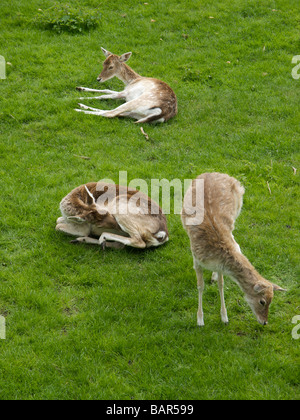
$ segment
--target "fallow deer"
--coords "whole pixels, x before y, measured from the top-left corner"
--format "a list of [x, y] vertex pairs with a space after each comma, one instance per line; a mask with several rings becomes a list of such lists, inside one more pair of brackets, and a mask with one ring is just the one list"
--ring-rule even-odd
[[143, 77], [137, 73], [126, 64], [132, 53], [130, 52], [118, 56], [102, 48], [102, 50], [106, 58], [103, 64], [103, 69], [100, 75], [98, 76], [97, 81], [104, 82], [115, 76], [125, 83], [126, 86], [124, 90], [120, 92], [113, 91], [105, 89], [105, 90], [92, 89], [81, 87], [76, 88], [81, 91], [96, 92], [106, 94], [102, 96], [81, 98], [79, 99], [125, 99], [125, 103], [113, 110], [103, 110], [96, 108], [89, 107], [79, 102], [79, 106], [83, 109], [76, 109], [76, 111], [110, 118], [117, 117], [130, 117], [136, 119], [136, 123], [165, 122], [177, 114], [177, 99], [173, 90], [164, 82], [155, 78]]
[[156, 247], [165, 243], [169, 239], [166, 218], [159, 206], [146, 195], [139, 191], [122, 186], [101, 182], [95, 182], [77, 187], [66, 196], [60, 203], [60, 208], [62, 215], [57, 221], [56, 230], [78, 237], [74, 242], [80, 242], [99, 245], [103, 247], [120, 248], [127, 246], [138, 248]]
[[[255, 269], [249, 261], [242, 253], [232, 234], [235, 221], [240, 213], [243, 201], [244, 187], [236, 179], [225, 174], [215, 173], [206, 173], [199, 176], [192, 183], [186, 194], [181, 215], [183, 226], [189, 237], [197, 279], [199, 298], [199, 303], [197, 317], [198, 326], [204, 326], [202, 303], [202, 297], [204, 289], [203, 269], [213, 271], [213, 280], [217, 278], [221, 300], [221, 318], [224, 323], [228, 323], [227, 311], [225, 306], [223, 284], [223, 274], [232, 278], [240, 287], [245, 295], [246, 299], [260, 324], [266, 325], [268, 320], [268, 314], [274, 290], [285, 290], [280, 287], [264, 279]], [[192, 216], [186, 211], [186, 203], [190, 200], [195, 201], [196, 187], [197, 180], [204, 180], [204, 200], [201, 204], [202, 208], [197, 210], [204, 210], [202, 224], [193, 224]]]

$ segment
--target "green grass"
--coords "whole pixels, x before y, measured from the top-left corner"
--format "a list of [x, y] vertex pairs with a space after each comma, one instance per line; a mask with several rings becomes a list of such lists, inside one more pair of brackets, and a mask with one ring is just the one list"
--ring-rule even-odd
[[[0, 14], [0, 53], [9, 62], [6, 80], [0, 80], [0, 314], [6, 318], [6, 340], [0, 340], [0, 399], [299, 399], [299, 340], [292, 339], [292, 317], [300, 315], [299, 272], [299, 104], [300, 81], [292, 78], [292, 57], [300, 54], [300, 13], [298, 0], [235, 0], [147, 1], [85, 1], [72, 3], [101, 12], [100, 25], [95, 29], [81, 34], [43, 30], [32, 23], [40, 8], [45, 9], [53, 3], [45, 0], [2, 0]], [[226, 328], [220, 321], [217, 285], [207, 284], [204, 298], [205, 328], [196, 328], [197, 291], [188, 239], [182, 228], [179, 215], [168, 214], [170, 242], [157, 250], [139, 251], [130, 249], [102, 251], [92, 246], [75, 246], [69, 243], [69, 238], [55, 231], [55, 221], [59, 214], [59, 201], [73, 188], [86, 182], [109, 178], [118, 181], [119, 171], [128, 171], [128, 181], [134, 178], [151, 179], [191, 179], [206, 171], [225, 172], [239, 179], [246, 189], [243, 211], [237, 222], [235, 236], [245, 254], [264, 277], [288, 289], [287, 293], [276, 295], [270, 310], [269, 325], [264, 328], [257, 323], [241, 292], [230, 280], [226, 280], [225, 295], [230, 323]], [[75, 86], [98, 87], [97, 79], [103, 59], [100, 46], [117, 53], [134, 52], [129, 64], [142, 75], [161, 78], [172, 86], [178, 96], [179, 112], [177, 117], [163, 125], [143, 125], [151, 140], [147, 142], [138, 126], [128, 119], [106, 119], [73, 112], [79, 96]], [[102, 87], [120, 91], [123, 84], [114, 78]], [[90, 103], [109, 110], [117, 106], [115, 101]]]

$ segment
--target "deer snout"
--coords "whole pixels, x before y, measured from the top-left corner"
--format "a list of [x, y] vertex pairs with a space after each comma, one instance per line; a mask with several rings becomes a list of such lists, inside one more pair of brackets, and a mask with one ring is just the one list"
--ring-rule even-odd
[[267, 320], [259, 319], [258, 317], [258, 321], [261, 325], [265, 326], [269, 323], [268, 322]]
[[97, 79], [98, 82], [101, 82], [102, 81], [102, 77], [98, 76]]

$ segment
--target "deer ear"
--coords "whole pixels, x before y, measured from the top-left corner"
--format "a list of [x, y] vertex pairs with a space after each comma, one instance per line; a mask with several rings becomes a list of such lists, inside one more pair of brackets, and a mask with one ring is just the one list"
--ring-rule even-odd
[[94, 196], [92, 194], [87, 187], [86, 185], [85, 188], [85, 189], [87, 193], [87, 204], [91, 206], [91, 205], [96, 204]]
[[273, 290], [276, 291], [283, 291], [284, 292], [288, 290], [284, 289], [277, 285], [272, 283], [273, 287]]
[[132, 54], [132, 52], [127, 52], [129, 53], [125, 53], [120, 56], [120, 60], [121, 62], [125, 62], [128, 61]]
[[263, 283], [256, 283], [254, 287], [254, 291], [259, 294], [263, 292], [266, 288], [266, 285]]
[[101, 48], [101, 49], [106, 58], [108, 58], [111, 54], [112, 56], [112, 53], [106, 50], [102, 47]]

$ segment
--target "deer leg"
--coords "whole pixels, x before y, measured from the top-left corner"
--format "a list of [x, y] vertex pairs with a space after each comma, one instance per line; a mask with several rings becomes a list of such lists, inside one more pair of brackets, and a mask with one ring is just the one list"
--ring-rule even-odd
[[205, 285], [204, 282], [203, 275], [203, 271], [201, 267], [197, 261], [195, 257], [194, 258], [194, 268], [196, 272], [197, 279], [198, 297], [198, 303], [197, 322], [198, 326], [204, 326], [204, 321], [203, 310], [202, 299]]
[[90, 110], [96, 112], [101, 111], [100, 109], [87, 106], [83, 104], [79, 103], [78, 102], [79, 107], [85, 110]]
[[137, 248], [146, 248], [146, 243], [139, 237], [126, 237], [119, 235], [111, 233], [108, 233], [104, 232], [101, 236], [99, 240], [99, 244], [102, 245], [106, 245], [106, 241], [109, 241], [121, 243], [121, 244]]
[[212, 274], [211, 281], [212, 283], [217, 281], [218, 279], [218, 272], [213, 272]]
[[101, 245], [99, 239], [92, 238], [87, 236], [84, 237], [80, 237], [70, 242], [73, 243], [80, 243], [91, 244], [101, 246], [104, 248], [108, 248], [123, 249], [125, 246], [126, 245], [118, 242], [108, 242], [104, 241]]
[[86, 114], [88, 114], [100, 116], [104, 116], [103, 112], [104, 113], [107, 112], [103, 110], [93, 111], [89, 111], [81, 109], [75, 109], [76, 112], [82, 112]]
[[[84, 109], [74, 109], [78, 112], [83, 112], [87, 114], [97, 115], [109, 118], [120, 117], [129, 117], [137, 119], [143, 118], [147, 117], [148, 120], [149, 116], [149, 109], [138, 100], [133, 100], [125, 103], [121, 105], [113, 110], [103, 110], [95, 108], [88, 107], [80, 103], [79, 106]], [[92, 110], [86, 110], [90, 108]]]
[[106, 116], [105, 114], [110, 111], [104, 110], [103, 110], [96, 108], [90, 107], [80, 103], [78, 103], [78, 104], [81, 109], [75, 109], [75, 111], [80, 112], [84, 112], [82, 113], [88, 114], [102, 116]]
[[[154, 119], [152, 118], [161, 115], [162, 111], [161, 108], [156, 108], [152, 110], [149, 110], [149, 115], [135, 122], [136, 124], [141, 123], [150, 122]], [[165, 119], [160, 120], [163, 122], [164, 120]]]
[[105, 242], [104, 245], [105, 248], [108, 248], [121, 249], [125, 248], [125, 245], [121, 243], [117, 242]]
[[88, 99], [98, 99], [96, 100], [105, 99], [125, 99], [125, 95], [124, 92], [121, 92], [107, 91], [111, 93], [103, 95], [100, 96], [90, 97], [82, 97], [78, 98], [81, 100]]
[[111, 118], [118, 117], [131, 117], [136, 118], [137, 115], [141, 116], [145, 114], [143, 112], [139, 114], [138, 107], [138, 103], [134, 100], [121, 105], [113, 110], [107, 111], [104, 112], [106, 113], [101, 114], [105, 117]]
[[223, 275], [222, 273], [218, 273], [218, 282], [219, 290], [221, 301], [221, 318], [223, 323], [228, 324], [227, 310], [226, 309], [224, 295], [224, 280]]
[[100, 93], [104, 93], [109, 94], [118, 93], [118, 92], [106, 89], [102, 90], [97, 89], [93, 89], [82, 87], [77, 87], [75, 88], [79, 91], [93, 92]]
[[[156, 117], [161, 116], [162, 112], [161, 108], [157, 107], [155, 108], [149, 109], [149, 105], [145, 100], [137, 99], [132, 100], [123, 104], [111, 111], [107, 111], [105, 115], [102, 115], [109, 118], [118, 117], [129, 117], [139, 120], [135, 122], [137, 123], [150, 122], [157, 119]], [[164, 119], [161, 119], [159, 121], [163, 123]]]
[[[130, 117], [138, 119], [142, 117], [148, 116], [146, 105], [144, 107], [140, 100], [134, 100], [127, 102], [112, 110], [103, 110], [94, 108], [92, 110], [95, 115], [100, 115], [108, 118], [121, 117]], [[86, 107], [84, 104], [80, 104], [78, 105], [85, 110], [80, 110], [76, 109], [76, 111], [80, 111], [87, 114], [91, 114], [91, 112], [84, 109], [90, 109], [90, 107]]]
[[97, 239], [86, 236], [82, 236], [84, 237], [80, 237], [70, 242], [73, 243], [83, 243], [90, 244], [99, 245], [99, 240]]

